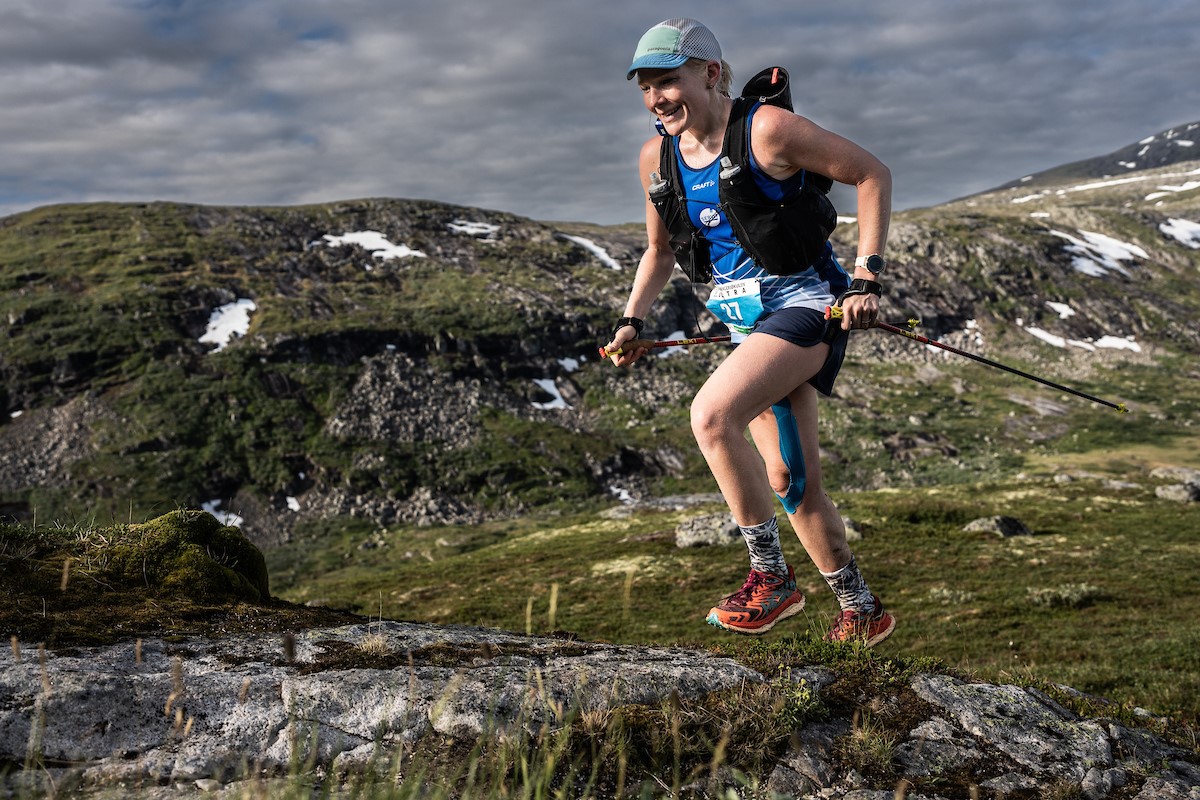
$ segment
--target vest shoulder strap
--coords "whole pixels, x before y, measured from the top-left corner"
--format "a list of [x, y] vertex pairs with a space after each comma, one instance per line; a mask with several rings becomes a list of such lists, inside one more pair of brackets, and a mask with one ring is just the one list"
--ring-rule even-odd
[[[790, 78], [785, 68], [776, 66], [763, 69], [749, 80], [742, 89], [741, 96], [735, 100], [725, 138], [723, 155], [727, 156], [733, 165], [740, 165], [745, 169], [749, 169], [748, 144], [748, 132], [745, 119], [756, 101], [793, 111], [793, 107], [790, 89]], [[827, 194], [832, 187], [833, 180], [816, 172], [806, 171], [805, 184]]]
[[[723, 142], [721, 158], [723, 169], [731, 165], [737, 165], [749, 170], [747, 117], [756, 100], [742, 96], [734, 99]], [[729, 164], [725, 164], [725, 159], [729, 159]]]
[[679, 207], [676, 213], [678, 220], [676, 224], [682, 226], [683, 230], [670, 230], [673, 240], [677, 241], [683, 238], [691, 239], [696, 232], [690, 218], [684, 209], [685, 197], [682, 178], [675, 152], [674, 137], [663, 135], [660, 147], [659, 176], [661, 180], [666, 182], [669, 189]]

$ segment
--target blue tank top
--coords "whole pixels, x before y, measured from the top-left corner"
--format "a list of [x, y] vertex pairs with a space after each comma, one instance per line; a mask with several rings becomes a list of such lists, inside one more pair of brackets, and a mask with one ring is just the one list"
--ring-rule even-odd
[[[850, 279], [835, 258], [831, 245], [827, 244], [824, 255], [805, 271], [787, 276], [772, 275], [757, 265], [737, 241], [727, 217], [721, 209], [718, 183], [720, 167], [719, 158], [699, 169], [694, 169], [683, 160], [676, 137], [673, 142], [683, 184], [687, 212], [694, 226], [708, 242], [713, 269], [713, 280], [717, 285], [753, 278], [760, 278], [764, 311], [769, 312], [791, 307], [807, 307], [822, 311], [836, 299], [831, 286], [847, 286]], [[776, 201], [797, 195], [804, 179], [803, 171], [780, 182], [766, 174], [755, 161], [751, 149], [750, 156], [751, 171], [756, 183], [766, 196]], [[746, 123], [749, 128], [760, 103], [748, 115]]]

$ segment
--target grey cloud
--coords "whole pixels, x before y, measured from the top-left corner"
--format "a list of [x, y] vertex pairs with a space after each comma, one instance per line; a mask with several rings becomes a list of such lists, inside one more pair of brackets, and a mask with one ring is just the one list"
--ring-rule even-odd
[[[605, 223], [639, 220], [644, 209], [636, 176], [636, 151], [651, 131], [636, 88], [623, 76], [640, 32], [675, 10], [622, 0], [606, 2], [518, 0], [503, 3], [386, 1], [236, 0], [11, 0], [0, 13], [0, 142], [0, 215], [43, 203], [98, 199], [162, 199], [223, 204], [315, 202], [361, 196], [419, 197], [504, 210], [540, 219], [574, 219]], [[701, 0], [683, 10], [714, 28], [739, 80], [774, 62], [793, 72], [798, 111], [875, 151], [894, 170], [897, 207], [933, 204], [1002, 183], [1029, 172], [1115, 149], [1168, 126], [1200, 119], [1200, 88], [1195, 81], [1200, 9], [1190, 2], [1016, 2], [986, 5], [937, 0], [733, 4]]]

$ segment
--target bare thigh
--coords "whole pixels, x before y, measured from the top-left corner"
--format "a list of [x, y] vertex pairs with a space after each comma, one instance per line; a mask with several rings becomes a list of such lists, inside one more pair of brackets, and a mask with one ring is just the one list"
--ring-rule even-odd
[[700, 389], [693, 401], [693, 420], [699, 415], [702, 420], [727, 425], [741, 432], [755, 418], [769, 409], [771, 405], [804, 386], [822, 368], [830, 348], [825, 344], [804, 348], [768, 334], [750, 334], [714, 372]]
[[752, 334], [721, 364], [696, 395], [692, 405], [692, 428], [698, 444], [735, 518], [742, 525], [760, 524], [773, 514], [774, 497], [763, 459], [745, 437], [747, 426], [777, 401], [792, 394], [820, 369], [828, 352], [827, 344], [803, 348], [767, 334]]

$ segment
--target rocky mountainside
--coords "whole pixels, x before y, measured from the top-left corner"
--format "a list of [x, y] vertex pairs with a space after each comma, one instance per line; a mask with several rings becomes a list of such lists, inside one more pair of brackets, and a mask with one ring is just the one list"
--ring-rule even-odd
[[[177, 507], [203, 507], [234, 516], [258, 544], [269, 545], [316, 521], [367, 517], [381, 526], [476, 520], [548, 505], [600, 503], [712, 486], [687, 431], [687, 399], [724, 352], [722, 344], [665, 352], [630, 371], [615, 370], [595, 357], [623, 306], [644, 238], [640, 227], [542, 223], [497, 212], [418, 201], [371, 199], [287, 208], [220, 208], [165, 203], [68, 205], [42, 208], [0, 220], [0, 375], [0, 514], [13, 519], [142, 518]], [[885, 316], [920, 319], [919, 333], [1128, 404], [1132, 412], [1119, 426], [1103, 408], [880, 332], [854, 334], [847, 368], [825, 418], [830, 471], [847, 488], [972, 479], [995, 470], [1018, 469], [1030, 447], [1066, 450], [1138, 440], [1187, 440], [1198, 403], [1196, 357], [1200, 349], [1200, 161], [1125, 171], [1119, 180], [1026, 185], [894, 216]], [[677, 276], [654, 309], [647, 333], [665, 338], [717, 330], [701, 307], [706, 291]], [[846, 220], [834, 235], [840, 253], [853, 252], [855, 225]]]

